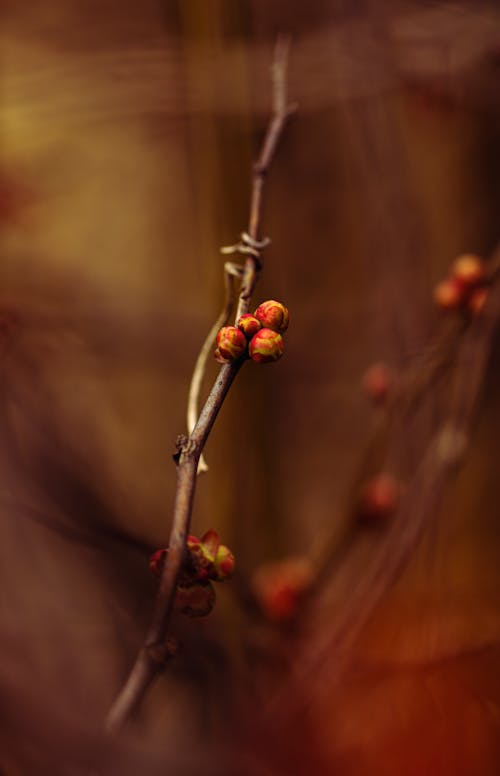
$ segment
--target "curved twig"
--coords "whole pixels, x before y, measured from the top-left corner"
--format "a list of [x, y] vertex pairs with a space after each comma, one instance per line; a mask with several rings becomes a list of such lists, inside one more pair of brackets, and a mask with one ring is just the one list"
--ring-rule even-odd
[[[222, 366], [194, 428], [188, 437], [179, 438], [177, 446], [177, 485], [172, 526], [168, 544], [169, 552], [162, 574], [149, 629], [129, 675], [114, 702], [106, 720], [106, 729], [110, 732], [116, 732], [129, 720], [156, 676], [163, 669], [171, 654], [167, 641], [167, 633], [175, 592], [177, 580], [183, 557], [190, 524], [199, 462], [203, 449], [226, 395], [242, 364], [241, 362]], [[285, 85], [288, 51], [288, 41], [282, 38], [278, 42], [275, 53], [273, 68], [273, 113], [266, 132], [259, 157], [253, 171], [249, 223], [246, 235], [253, 246], [258, 246], [265, 180], [284, 127], [295, 106], [287, 106]], [[246, 255], [236, 315], [236, 319], [246, 311], [261, 268], [260, 250], [256, 247]], [[202, 370], [196, 379], [202, 380]]]

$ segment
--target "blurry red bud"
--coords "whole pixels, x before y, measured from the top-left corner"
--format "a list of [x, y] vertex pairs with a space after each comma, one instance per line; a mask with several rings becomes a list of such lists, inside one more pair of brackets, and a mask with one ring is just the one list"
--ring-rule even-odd
[[367, 482], [362, 489], [359, 504], [359, 516], [364, 519], [385, 519], [391, 516], [395, 512], [398, 505], [400, 491], [400, 487], [398, 482], [394, 476], [388, 473], [380, 473]]
[[301, 601], [311, 584], [313, 577], [313, 571], [310, 563], [307, 559], [300, 557], [291, 557], [278, 562], [266, 564], [260, 567], [253, 576], [252, 587], [257, 600], [264, 614], [269, 620], [277, 622], [284, 622], [293, 618], [297, 612]]
[[474, 254], [462, 254], [456, 258], [451, 267], [451, 272], [452, 278], [469, 287], [474, 286], [483, 281], [485, 276], [485, 268], [484, 263], [480, 257]]
[[482, 311], [486, 303], [488, 296], [488, 289], [484, 287], [479, 287], [472, 291], [467, 302], [467, 309], [470, 314], [474, 317], [478, 316]]
[[367, 396], [375, 403], [383, 403], [387, 397], [393, 385], [394, 380], [394, 376], [391, 370], [383, 363], [376, 363], [368, 368], [362, 378], [362, 386]]

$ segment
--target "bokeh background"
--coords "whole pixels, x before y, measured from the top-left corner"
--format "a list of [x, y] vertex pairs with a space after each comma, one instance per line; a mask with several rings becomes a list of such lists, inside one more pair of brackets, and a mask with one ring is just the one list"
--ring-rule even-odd
[[[221, 245], [235, 242], [247, 222], [250, 172], [270, 109], [270, 64], [277, 32], [292, 34], [288, 92], [299, 108], [283, 139], [268, 182], [263, 229], [272, 239], [255, 299], [281, 298], [292, 311], [285, 358], [273, 367], [245, 367], [230, 393], [206, 450], [210, 471], [199, 480], [192, 527], [198, 533], [214, 526], [236, 553], [241, 580], [248, 580], [261, 563], [289, 555], [306, 555], [335, 527], [375, 419], [359, 384], [366, 365], [383, 359], [400, 369], [425, 348], [438, 321], [431, 290], [459, 251], [490, 255], [500, 235], [500, 10], [496, 2], [437, 2], [301, 0], [100, 0], [3, 0], [1, 37], [0, 262], [0, 573], [1, 703], [0, 770], [6, 776], [57, 774], [292, 774], [489, 776], [500, 769], [500, 622], [498, 445], [498, 342], [493, 354], [467, 459], [398, 583], [377, 607], [354, 645], [343, 679], [329, 685], [329, 664], [301, 688], [301, 716], [289, 724], [277, 714], [258, 727], [269, 686], [278, 683], [284, 695], [295, 661], [271, 631], [242, 611], [234, 584], [222, 589], [216, 611], [205, 621], [174, 621], [181, 654], [152, 689], [136, 720], [115, 740], [102, 735], [102, 722], [142, 640], [156, 586], [147, 568], [148, 553], [167, 542], [175, 485], [174, 444], [185, 428], [185, 407], [193, 361], [223, 302]], [[312, 652], [336, 614], [323, 607], [306, 642]], [[206, 388], [218, 371], [215, 362], [208, 370]]]

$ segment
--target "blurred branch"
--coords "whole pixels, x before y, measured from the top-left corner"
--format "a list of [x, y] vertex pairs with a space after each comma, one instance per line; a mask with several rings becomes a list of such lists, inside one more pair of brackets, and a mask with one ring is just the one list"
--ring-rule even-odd
[[[189, 529], [196, 485], [196, 477], [201, 454], [228, 391], [242, 364], [240, 363], [223, 365], [206, 401], [196, 424], [188, 437], [179, 437], [177, 444], [177, 484], [173, 520], [168, 546], [168, 559], [164, 566], [148, 632], [130, 673], [111, 708], [106, 721], [106, 727], [109, 732], [116, 732], [129, 720], [156, 676], [164, 667], [170, 656], [167, 634], [178, 576], [184, 555], [187, 536]], [[236, 319], [246, 311], [261, 268], [260, 249], [268, 243], [259, 239], [259, 233], [265, 180], [286, 122], [294, 108], [287, 105], [285, 87], [288, 47], [284, 39], [279, 39], [276, 49], [273, 68], [273, 112], [253, 174], [248, 232], [242, 234], [242, 242], [232, 247], [230, 252], [239, 251], [246, 254], [237, 310]], [[201, 382], [204, 366], [205, 343], [199, 368], [195, 368], [196, 380]]]
[[[339, 605], [332, 607], [335, 616], [329, 617], [330, 627], [322, 629], [317, 639], [307, 639], [299, 656], [294, 652], [295, 676], [298, 685], [310, 687], [312, 676], [322, 685], [328, 675], [328, 692], [338, 682], [355, 641], [374, 610], [402, 573], [426, 529], [436, 517], [446, 486], [462, 461], [468, 446], [471, 428], [490, 358], [495, 335], [500, 323], [500, 243], [489, 261], [490, 290], [485, 308], [464, 330], [458, 346], [451, 340], [455, 355], [449, 400], [441, 416], [437, 431], [431, 432], [419, 456], [419, 464], [410, 476], [393, 521], [382, 536], [377, 532], [378, 550], [357, 522], [351, 521], [337, 547], [319, 570], [320, 580], [325, 582], [327, 569], [334, 577]], [[280, 705], [280, 719], [289, 718], [298, 710], [298, 703], [290, 703], [291, 694], [288, 688], [277, 691], [263, 715], [276, 714], [276, 706]], [[410, 431], [406, 422], [396, 428], [398, 434], [408, 435]], [[408, 419], [407, 408], [403, 403], [401, 410]], [[443, 363], [443, 352], [434, 367]], [[428, 389], [426, 396], [431, 401], [432, 395]], [[432, 387], [425, 380], [422, 387]], [[317, 582], [314, 589], [319, 592]]]

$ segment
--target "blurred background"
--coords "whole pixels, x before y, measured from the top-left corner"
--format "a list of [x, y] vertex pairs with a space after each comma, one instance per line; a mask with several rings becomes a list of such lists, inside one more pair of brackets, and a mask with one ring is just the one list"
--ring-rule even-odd
[[[467, 458], [401, 578], [374, 610], [349, 652], [349, 668], [329, 686], [330, 661], [310, 679], [290, 681], [303, 657], [325, 642], [337, 610], [323, 606], [312, 619], [299, 652], [238, 603], [238, 591], [262, 563], [308, 552], [336, 529], [375, 419], [359, 383], [366, 366], [382, 359], [399, 370], [425, 349], [438, 322], [431, 291], [458, 252], [492, 253], [500, 234], [500, 10], [496, 2], [437, 2], [300, 0], [120, 0], [3, 0], [1, 36], [0, 263], [0, 613], [1, 773], [10, 776], [57, 774], [288, 774], [488, 776], [500, 770], [500, 622], [498, 440], [498, 342], [495, 346]], [[116, 739], [105, 738], [101, 723], [142, 642], [156, 586], [148, 570], [148, 553], [167, 542], [175, 487], [174, 439], [185, 430], [185, 409], [191, 372], [199, 349], [224, 300], [221, 246], [235, 242], [248, 220], [250, 170], [268, 119], [271, 97], [269, 68], [277, 32], [291, 33], [289, 95], [299, 108], [286, 131], [268, 181], [262, 233], [273, 238], [254, 300], [281, 299], [292, 311], [284, 359], [272, 367], [245, 366], [231, 391], [205, 451], [211, 471], [199, 478], [192, 531], [215, 527], [235, 552], [241, 581], [219, 591], [217, 610], [206, 620], [173, 621], [181, 653], [150, 692], [136, 720]], [[285, 699], [288, 685], [301, 710], [291, 720], [278, 713], [260, 717], [272, 687]], [[207, 370], [206, 389], [218, 372], [215, 362]]]

